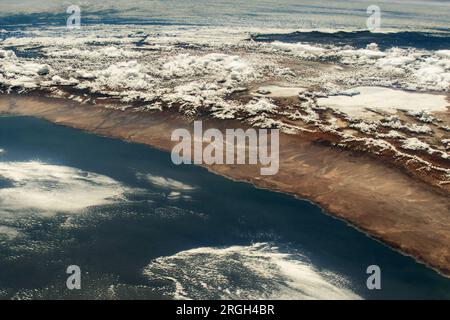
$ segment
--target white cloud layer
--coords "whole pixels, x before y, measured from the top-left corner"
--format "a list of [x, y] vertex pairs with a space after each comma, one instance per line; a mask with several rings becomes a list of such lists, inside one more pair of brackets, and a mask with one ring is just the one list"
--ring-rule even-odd
[[358, 87], [354, 89], [354, 95], [340, 95], [323, 98], [318, 98], [318, 105], [334, 108], [347, 114], [354, 117], [365, 117], [368, 113], [366, 108], [374, 109], [389, 113], [394, 113], [399, 110], [418, 111], [427, 110], [433, 112], [445, 112], [450, 104], [447, 101], [445, 95], [440, 95], [410, 92], [379, 87]]
[[28, 162], [0, 162], [0, 179], [6, 180], [12, 185], [0, 189], [0, 214], [19, 214], [34, 213], [51, 216], [61, 212], [68, 213], [76, 213], [90, 207], [110, 204], [124, 197], [125, 188], [118, 182], [108, 177], [70, 167], [51, 165], [35, 161]]
[[172, 281], [174, 285], [172, 291], [167, 293], [178, 299], [360, 299], [360, 297], [345, 286], [345, 279], [333, 273], [318, 271], [302, 257], [280, 252], [278, 248], [266, 243], [258, 243], [250, 246], [237, 246], [222, 248], [200, 248], [184, 251], [168, 257], [161, 257], [154, 260], [144, 269], [144, 273], [150, 280], [161, 279]]

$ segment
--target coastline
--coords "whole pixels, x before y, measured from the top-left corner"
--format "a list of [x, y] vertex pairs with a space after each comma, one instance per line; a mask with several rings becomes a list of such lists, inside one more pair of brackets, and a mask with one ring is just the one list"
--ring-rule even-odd
[[[450, 209], [448, 203], [448, 196], [437, 192], [424, 183], [405, 174], [392, 165], [377, 161], [369, 156], [320, 144], [309, 137], [298, 135], [293, 136], [282, 134], [280, 138], [280, 171], [278, 175], [260, 178], [258, 166], [240, 165], [235, 166], [219, 165], [205, 166], [209, 171], [234, 180], [252, 183], [257, 187], [290, 194], [313, 202], [321, 207], [325, 213], [346, 221], [361, 231], [433, 268], [445, 276], [450, 277]], [[0, 100], [0, 113], [40, 117], [55, 123], [88, 131], [96, 134], [148, 145], [169, 152], [173, 144], [170, 140], [170, 132], [176, 128], [192, 129], [191, 123], [179, 115], [168, 113], [142, 113], [101, 108], [94, 105], [82, 105], [75, 102], [59, 99], [28, 96], [9, 96], [1, 95]], [[236, 121], [204, 120], [205, 126], [221, 128], [243, 126]]]

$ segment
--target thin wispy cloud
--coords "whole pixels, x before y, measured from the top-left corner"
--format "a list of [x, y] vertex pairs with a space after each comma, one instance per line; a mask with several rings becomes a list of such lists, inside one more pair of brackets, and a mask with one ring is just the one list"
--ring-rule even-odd
[[139, 179], [148, 181], [150, 183], [154, 186], [159, 188], [171, 190], [176, 191], [191, 191], [196, 189], [195, 187], [185, 183], [169, 178], [147, 174], [142, 174], [140, 173], [137, 175]]

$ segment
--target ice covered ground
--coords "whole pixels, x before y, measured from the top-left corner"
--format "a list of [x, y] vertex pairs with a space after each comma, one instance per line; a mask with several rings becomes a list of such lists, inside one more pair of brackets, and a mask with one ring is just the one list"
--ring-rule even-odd
[[450, 177], [448, 158], [449, 120], [447, 107], [450, 82], [450, 49], [432, 50], [391, 46], [382, 49], [374, 42], [362, 48], [336, 44], [269, 41], [255, 41], [254, 34], [284, 32], [288, 38], [291, 30], [212, 27], [106, 25], [102, 26], [85, 26], [82, 30], [72, 31], [57, 27], [16, 31], [3, 31], [0, 46], [0, 92], [25, 94], [34, 91], [51, 96], [60, 97], [110, 108], [143, 112], [162, 111], [177, 112], [192, 117], [206, 116], [221, 119], [235, 119], [257, 127], [279, 127], [287, 133], [314, 133], [332, 136], [331, 142], [342, 147], [356, 148], [378, 154], [387, 154], [394, 159], [403, 159], [419, 170], [433, 170], [441, 183], [446, 184]]

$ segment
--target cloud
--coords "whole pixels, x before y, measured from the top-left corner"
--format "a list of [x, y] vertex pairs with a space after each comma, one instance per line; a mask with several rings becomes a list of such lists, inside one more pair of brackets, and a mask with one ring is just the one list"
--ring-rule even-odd
[[69, 213], [76, 213], [90, 207], [110, 204], [122, 199], [126, 189], [118, 182], [108, 177], [74, 168], [63, 166], [51, 165], [35, 161], [28, 162], [0, 162], [0, 178], [8, 181], [8, 187], [0, 189], [0, 214], [16, 213], [38, 213], [48, 217], [60, 212]]
[[319, 271], [303, 257], [296, 254], [282, 253], [277, 247], [267, 243], [259, 243], [249, 246], [237, 246], [222, 248], [198, 248], [180, 252], [172, 256], [162, 257], [152, 260], [142, 273], [151, 280], [159, 279], [173, 282], [173, 287], [167, 286], [167, 294], [172, 296], [176, 299], [361, 299], [358, 295], [347, 288], [347, 280], [341, 276], [330, 272]]
[[176, 191], [191, 191], [196, 189], [195, 187], [181, 182], [173, 179], [157, 176], [156, 176], [149, 174], [138, 174], [138, 178], [147, 180], [149, 182], [153, 185], [160, 188], [173, 190]]
[[0, 238], [5, 238], [5, 237], [10, 240], [11, 240], [19, 236], [20, 234], [20, 232], [14, 228], [9, 227], [0, 225]]

